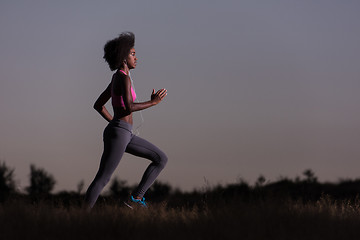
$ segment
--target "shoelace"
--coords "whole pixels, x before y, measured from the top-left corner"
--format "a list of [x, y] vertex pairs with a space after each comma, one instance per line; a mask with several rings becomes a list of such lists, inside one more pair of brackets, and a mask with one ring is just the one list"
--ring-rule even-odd
[[145, 201], [145, 200], [144, 196], [142, 199], [136, 199], [132, 196], [131, 195], [131, 199], [133, 202], [141, 204], [141, 206], [146, 207], [147, 207], [147, 205]]

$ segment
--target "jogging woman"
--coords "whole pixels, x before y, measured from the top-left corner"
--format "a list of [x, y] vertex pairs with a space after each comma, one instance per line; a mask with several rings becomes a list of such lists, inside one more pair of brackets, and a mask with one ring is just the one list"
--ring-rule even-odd
[[[104, 58], [112, 71], [116, 71], [113, 75], [111, 82], [95, 102], [94, 107], [100, 114], [103, 118], [109, 122], [103, 133], [104, 149], [98, 171], [93, 181], [89, 187], [86, 193], [85, 201], [89, 210], [93, 207], [102, 190], [109, 181], [112, 175], [119, 163], [125, 151], [126, 152], [139, 157], [145, 158], [152, 161], [145, 171], [139, 184], [130, 197], [129, 203], [133, 205], [138, 205], [146, 207], [144, 195], [167, 163], [167, 157], [161, 150], [151, 143], [133, 134], [132, 131], [133, 122], [132, 113], [138, 111], [154, 106], [161, 102], [167, 94], [167, 90], [161, 89], [156, 92], [153, 90], [149, 101], [139, 103], [133, 101], [137, 98], [133, 89], [129, 75], [129, 70], [135, 68], [137, 64], [137, 59], [134, 48], [135, 38], [134, 34], [130, 32], [123, 32], [118, 38], [108, 41], [104, 47]], [[114, 115], [113, 117], [104, 106], [111, 97]]]

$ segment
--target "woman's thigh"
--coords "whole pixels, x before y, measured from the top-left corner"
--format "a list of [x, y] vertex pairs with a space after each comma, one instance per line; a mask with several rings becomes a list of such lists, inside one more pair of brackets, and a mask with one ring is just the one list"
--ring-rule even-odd
[[162, 161], [166, 161], [166, 155], [157, 147], [155, 145], [144, 139], [135, 135], [134, 134], [125, 151], [127, 151], [126, 152], [139, 157], [145, 158], [158, 163]]

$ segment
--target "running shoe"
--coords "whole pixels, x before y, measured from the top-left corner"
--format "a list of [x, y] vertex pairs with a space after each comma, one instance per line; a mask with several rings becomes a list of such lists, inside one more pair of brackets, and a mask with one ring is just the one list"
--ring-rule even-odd
[[144, 207], [145, 207], [146, 209], [147, 205], [145, 201], [145, 200], [144, 196], [142, 199], [135, 199], [132, 195], [131, 197], [131, 201], [137, 204], [139, 204], [139, 206]]
[[147, 204], [146, 204], [144, 196], [142, 199], [136, 199], [132, 196], [131, 196], [129, 201], [128, 202], [124, 202], [125, 205], [130, 208], [133, 209], [137, 207], [140, 207], [147, 208]]

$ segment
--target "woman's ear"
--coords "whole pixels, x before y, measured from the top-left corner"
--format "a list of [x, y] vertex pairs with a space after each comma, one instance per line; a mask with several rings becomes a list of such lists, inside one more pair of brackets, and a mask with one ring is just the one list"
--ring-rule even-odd
[[125, 59], [123, 62], [124, 70], [128, 70], [127, 71], [129, 70], [127, 63], [127, 62]]

